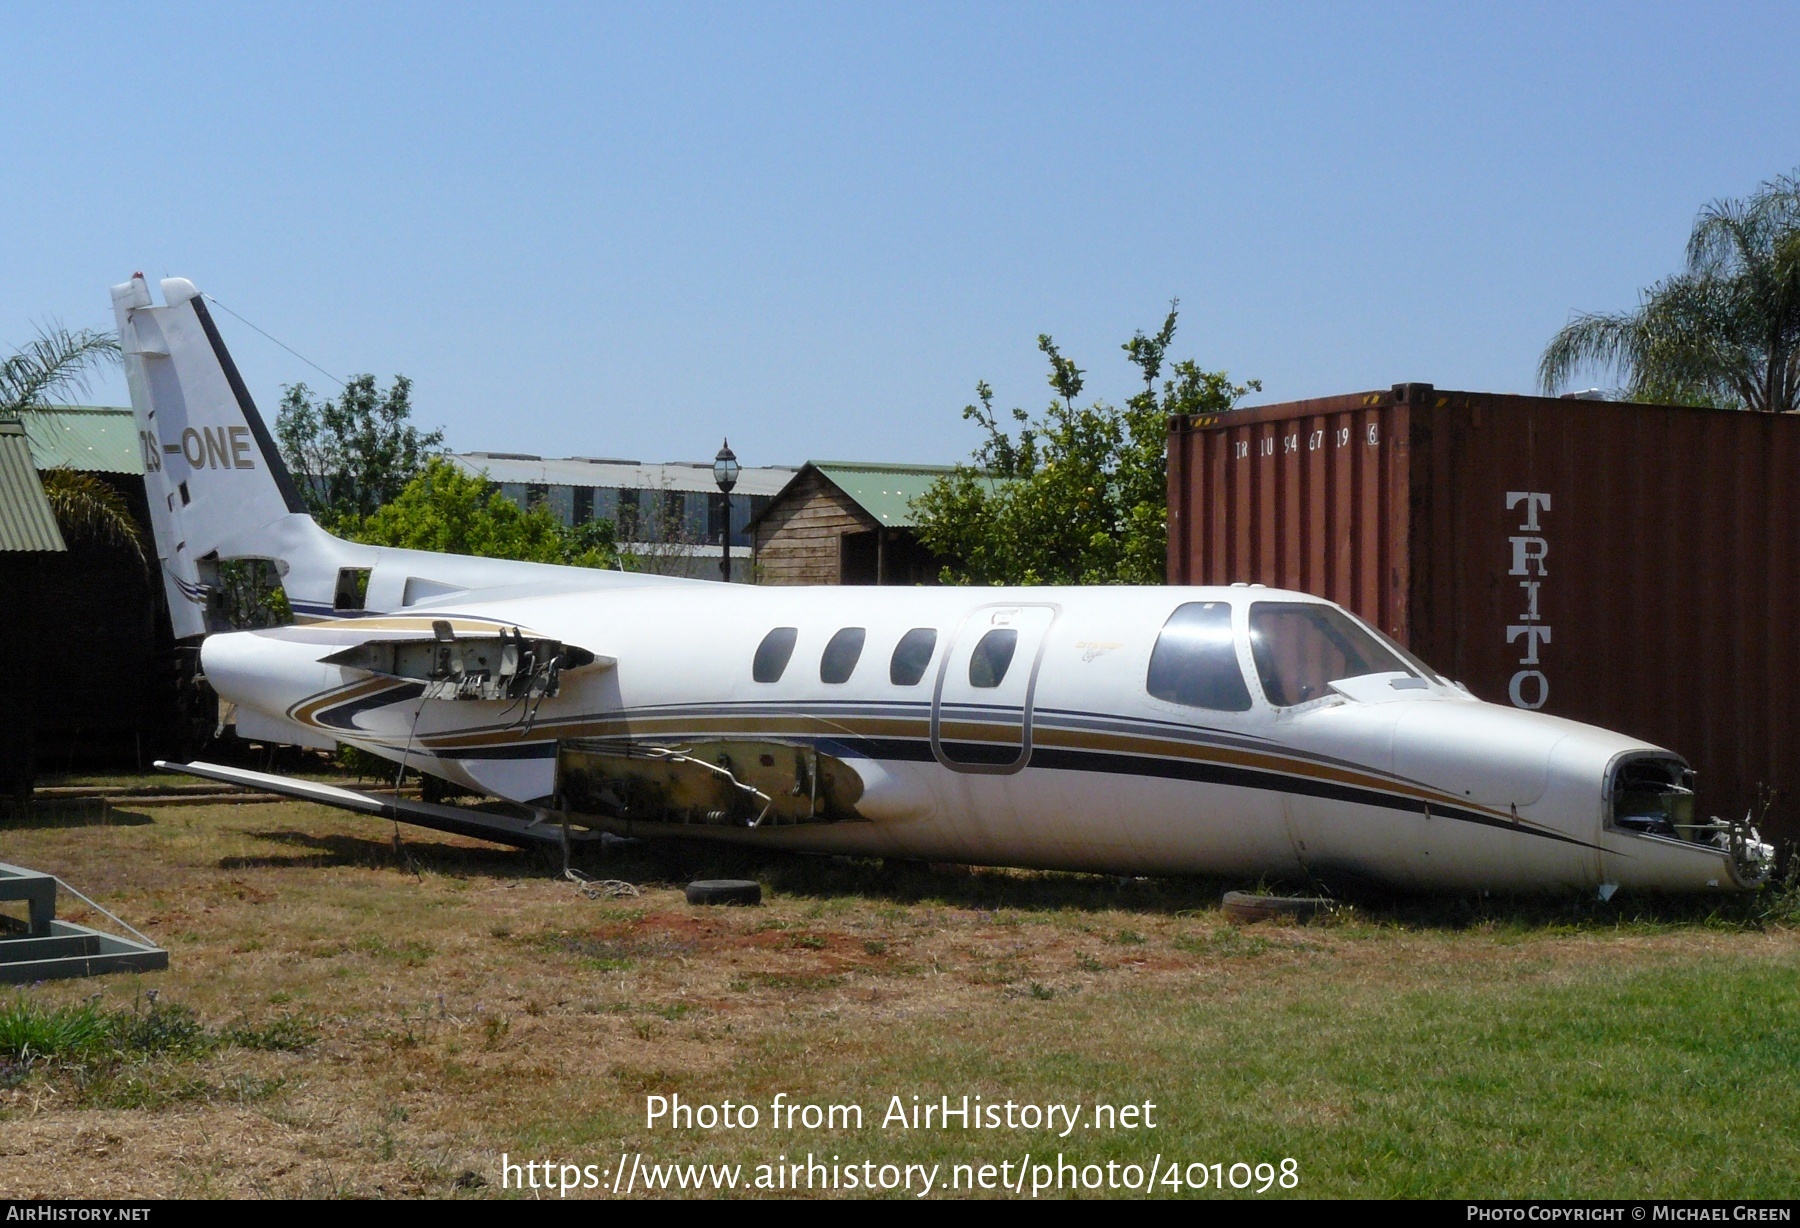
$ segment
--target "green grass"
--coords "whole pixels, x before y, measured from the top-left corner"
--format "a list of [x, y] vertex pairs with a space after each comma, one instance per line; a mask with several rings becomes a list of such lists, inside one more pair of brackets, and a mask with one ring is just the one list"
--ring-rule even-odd
[[240, 1024], [224, 1028], [209, 1028], [186, 1005], [136, 1002], [131, 1008], [104, 1008], [96, 1001], [51, 1007], [22, 994], [0, 1004], [0, 1087], [19, 1087], [33, 1081], [85, 1109], [154, 1110], [185, 1103], [252, 1103], [276, 1095], [286, 1083], [282, 1078], [240, 1072], [223, 1078], [212, 1078], [205, 1059], [223, 1049], [297, 1051], [309, 1047], [317, 1037], [316, 1027], [291, 1015], [260, 1025]]
[[0, 1006], [0, 1060], [22, 1064], [45, 1058], [85, 1056], [103, 1049], [114, 1035], [114, 1015], [91, 1003], [76, 1006], [46, 1007], [20, 995]]
[[192, 1009], [180, 1004], [136, 1003], [130, 1008], [105, 1008], [96, 1000], [73, 1005], [51, 1006], [22, 993], [0, 1003], [0, 1062], [27, 1068], [40, 1062], [113, 1063], [156, 1056], [196, 1059], [226, 1045], [255, 1050], [290, 1051], [306, 1048], [316, 1037], [317, 1029], [305, 1019], [287, 1015], [259, 1025], [243, 1023], [218, 1029], [205, 1026]]

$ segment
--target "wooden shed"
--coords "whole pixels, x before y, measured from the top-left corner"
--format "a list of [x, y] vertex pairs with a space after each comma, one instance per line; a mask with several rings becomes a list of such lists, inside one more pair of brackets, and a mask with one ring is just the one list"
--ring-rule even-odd
[[942, 563], [916, 540], [911, 503], [952, 467], [927, 465], [883, 465], [846, 462], [808, 461], [750, 523], [756, 582], [771, 585], [868, 584], [903, 585], [935, 583]]

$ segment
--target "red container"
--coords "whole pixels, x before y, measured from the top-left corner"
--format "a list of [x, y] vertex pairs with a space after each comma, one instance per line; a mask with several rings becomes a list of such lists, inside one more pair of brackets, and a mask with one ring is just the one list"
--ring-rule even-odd
[[1800, 658], [1793, 641], [1800, 614], [1800, 417], [1610, 402], [1440, 391], [1425, 384], [1171, 420], [1168, 455], [1170, 583], [1258, 583], [1322, 595], [1355, 611], [1483, 699], [1533, 708], [1638, 736], [1682, 754], [1699, 773], [1700, 813], [1739, 817], [1760, 806], [1758, 790], [1776, 790], [1762, 832], [1779, 844], [1800, 838]]

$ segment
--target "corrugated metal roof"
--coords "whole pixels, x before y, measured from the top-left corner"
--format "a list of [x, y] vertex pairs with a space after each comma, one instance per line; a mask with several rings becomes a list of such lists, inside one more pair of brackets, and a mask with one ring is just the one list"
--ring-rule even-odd
[[0, 551], [65, 551], [66, 547], [46, 498], [31, 456], [24, 428], [18, 422], [0, 422]]
[[883, 465], [868, 463], [820, 461], [809, 463], [854, 500], [885, 527], [910, 527], [916, 523], [910, 504], [941, 477], [953, 471], [953, 466], [935, 465]]
[[[684, 492], [717, 492], [711, 462], [648, 464], [617, 460], [579, 458], [544, 458], [515, 454], [473, 452], [453, 455], [450, 459], [470, 473], [486, 473], [491, 482], [559, 486], [661, 490]], [[796, 471], [789, 467], [743, 467], [733, 493], [744, 495], [773, 495], [783, 488]]]
[[28, 411], [21, 416], [29, 440], [32, 459], [39, 470], [62, 467], [78, 470], [142, 476], [145, 472], [133, 412], [130, 408], [91, 406], [51, 406]]

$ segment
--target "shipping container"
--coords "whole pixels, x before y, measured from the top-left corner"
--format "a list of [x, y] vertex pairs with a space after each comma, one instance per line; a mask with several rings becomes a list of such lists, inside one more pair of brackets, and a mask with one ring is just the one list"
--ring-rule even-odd
[[1345, 605], [1485, 700], [1538, 710], [1624, 732], [1678, 752], [1698, 771], [1699, 813], [1738, 817], [1754, 811], [1778, 846], [1800, 839], [1800, 653], [1794, 644], [1800, 616], [1800, 417], [1591, 400], [1441, 391], [1428, 384], [1403, 384], [1389, 390], [1172, 419], [1168, 453], [1170, 583], [1257, 583], [1320, 595]]

